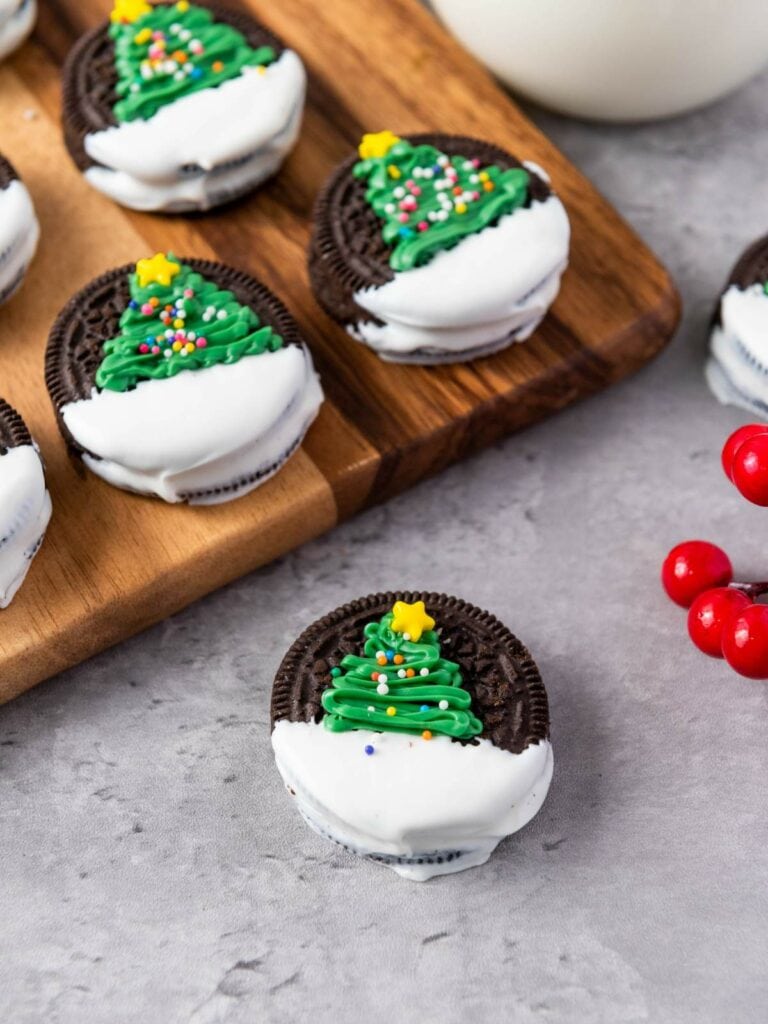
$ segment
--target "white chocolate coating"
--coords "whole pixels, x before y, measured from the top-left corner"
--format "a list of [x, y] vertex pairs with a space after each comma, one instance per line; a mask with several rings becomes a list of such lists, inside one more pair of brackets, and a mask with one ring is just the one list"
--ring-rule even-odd
[[426, 265], [394, 274], [394, 279], [379, 287], [356, 291], [355, 301], [383, 323], [361, 322], [350, 328], [352, 335], [371, 346], [384, 358], [395, 361], [446, 362], [474, 358], [530, 336], [559, 292], [560, 277], [567, 264], [570, 229], [565, 209], [555, 194], [502, 217], [497, 225], [462, 239], [454, 248], [437, 253]]
[[768, 298], [762, 285], [756, 283], [745, 289], [730, 285], [721, 299], [720, 310], [721, 325], [714, 325], [711, 336], [711, 356], [707, 368], [707, 380], [715, 396], [724, 404], [734, 404], [757, 414], [762, 418], [768, 417]]
[[157, 496], [171, 503], [187, 500], [192, 504], [217, 504], [248, 493], [275, 473], [300, 442], [317, 413], [324, 397], [308, 349], [290, 344], [274, 352], [244, 357], [233, 365], [219, 364], [204, 369], [184, 371], [169, 379], [143, 381], [130, 391], [93, 390], [92, 397], [62, 406], [61, 415], [72, 436], [86, 451], [84, 462], [95, 473], [116, 487]]
[[37, 0], [0, 0], [0, 61], [19, 47], [29, 34], [34, 26], [37, 13]]
[[206, 210], [254, 188], [277, 170], [299, 135], [307, 79], [302, 62], [293, 51], [287, 50], [261, 73], [255, 68], [245, 68], [241, 74], [219, 86], [188, 95], [158, 110], [151, 119], [126, 122], [86, 136], [85, 151], [97, 163], [85, 172], [88, 182], [114, 200], [133, 209], [175, 212], [195, 209]]
[[12, 180], [6, 189], [0, 189], [0, 303], [9, 299], [20, 285], [27, 268], [35, 253], [39, 239], [40, 229], [29, 193], [21, 180]]
[[[420, 737], [358, 730], [334, 734], [321, 723], [280, 721], [276, 723], [271, 737], [277, 765], [287, 787], [292, 790], [303, 817], [317, 831], [361, 855], [382, 861], [403, 877], [418, 881], [485, 863], [501, 839], [519, 830], [538, 812], [546, 796], [554, 769], [551, 745], [546, 741], [530, 746], [520, 754], [510, 754], [486, 740], [464, 745], [440, 735], [427, 742]], [[368, 743], [375, 749], [369, 757], [363, 750]]]
[[51, 500], [45, 485], [42, 462], [34, 445], [22, 445], [7, 450], [5, 455], [0, 456], [0, 610], [8, 606], [22, 583], [41, 543], [51, 514]]

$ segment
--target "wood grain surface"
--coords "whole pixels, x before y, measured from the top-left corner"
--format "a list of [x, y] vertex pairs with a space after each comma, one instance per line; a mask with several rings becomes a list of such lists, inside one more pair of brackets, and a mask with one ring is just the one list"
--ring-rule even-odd
[[[110, 0], [42, 0], [38, 26], [32, 40], [0, 68], [0, 149], [15, 163], [34, 197], [42, 227], [42, 244], [22, 290], [0, 312], [0, 393], [21, 411], [43, 450], [55, 510], [47, 538], [16, 601], [0, 615], [0, 700], [6, 700], [49, 676], [154, 623], [216, 588], [310, 539], [366, 506], [383, 500], [472, 451], [608, 385], [651, 359], [670, 338], [680, 313], [676, 292], [665, 270], [607, 202], [523, 115], [489, 77], [415, 0], [234, 1], [278, 32], [304, 58], [311, 79], [302, 138], [278, 176], [258, 193], [222, 211], [185, 218], [128, 213], [88, 187], [65, 154], [59, 124], [59, 68], [75, 38], [108, 15]], [[276, 477], [249, 496], [218, 508], [175, 507], [115, 490], [70, 461], [58, 433], [43, 382], [43, 351], [51, 321], [72, 293], [97, 274], [160, 249], [224, 261], [257, 275], [285, 300], [308, 339], [328, 398], [302, 449]], [[435, 130], [481, 136], [547, 168], [572, 220], [572, 260], [553, 310], [530, 341], [471, 364], [431, 368], [388, 365], [348, 337], [317, 308], [308, 286], [305, 260], [312, 201], [325, 177], [367, 131], [387, 127], [399, 133]]]

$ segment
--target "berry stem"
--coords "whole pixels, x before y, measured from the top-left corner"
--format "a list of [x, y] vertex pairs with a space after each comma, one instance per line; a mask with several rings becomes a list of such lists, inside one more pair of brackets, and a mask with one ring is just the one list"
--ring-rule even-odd
[[756, 582], [750, 583], [733, 581], [728, 585], [732, 588], [742, 592], [753, 601], [764, 594], [768, 593], [768, 581]]

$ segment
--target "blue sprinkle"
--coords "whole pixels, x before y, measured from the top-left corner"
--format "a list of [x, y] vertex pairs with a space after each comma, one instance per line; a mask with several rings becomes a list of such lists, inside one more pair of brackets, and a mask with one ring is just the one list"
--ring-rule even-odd
[[129, 304], [129, 308], [134, 309], [140, 308], [138, 302], [134, 300], [130, 300]]
[[421, 712], [430, 710], [429, 709], [429, 706], [427, 705], [422, 705], [420, 708]]
[[393, 661], [395, 652], [392, 650], [388, 650], [384, 653], [388, 661], [391, 662]]
[[199, 79], [202, 75], [203, 71], [199, 68], [194, 68], [190, 75], [191, 79]]
[[374, 747], [369, 744], [364, 747], [365, 754], [369, 756], [374, 754]]
[[413, 233], [414, 233], [412, 229], [405, 227], [401, 227], [398, 232], [399, 236], [403, 238], [407, 238], [412, 237]]
[[432, 169], [434, 173], [439, 175], [442, 171], [442, 167], [438, 164], [435, 164]]

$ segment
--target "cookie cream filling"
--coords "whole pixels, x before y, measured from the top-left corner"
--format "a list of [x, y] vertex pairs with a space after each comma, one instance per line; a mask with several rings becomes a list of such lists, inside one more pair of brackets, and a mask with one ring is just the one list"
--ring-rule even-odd
[[464, 238], [454, 248], [437, 253], [426, 265], [395, 274], [394, 279], [376, 288], [367, 288], [354, 293], [355, 302], [380, 322], [362, 321], [350, 327], [350, 333], [389, 360], [435, 362], [471, 358], [526, 339], [540, 322], [559, 291], [560, 278], [567, 264], [570, 230], [565, 208], [554, 194], [501, 218], [497, 225]]
[[13, 179], [7, 188], [0, 190], [0, 302], [7, 300], [17, 289], [36, 250], [39, 238], [40, 229], [29, 193], [21, 181]]
[[734, 404], [764, 416], [768, 411], [768, 297], [762, 284], [757, 283], [743, 289], [731, 284], [722, 296], [720, 307], [720, 323], [713, 328], [710, 341], [711, 355], [707, 369], [707, 380], [715, 396], [724, 404]]
[[[553, 771], [552, 748], [547, 740], [527, 747], [520, 755], [507, 752], [484, 740], [466, 745], [440, 735], [429, 741], [405, 734], [366, 731], [332, 732], [321, 723], [277, 721], [271, 740], [280, 774], [308, 824], [321, 834], [364, 856], [382, 862], [404, 877], [417, 881], [483, 864], [503, 838], [519, 830], [537, 813], [547, 794]], [[368, 743], [375, 749], [370, 757], [363, 752]]]
[[51, 514], [51, 500], [45, 485], [42, 463], [34, 445], [23, 445], [9, 449], [0, 458], [0, 608], [7, 608], [27, 574], [32, 560], [40, 545]]
[[93, 472], [117, 487], [157, 496], [169, 502], [188, 501], [193, 504], [217, 504], [248, 493], [275, 473], [300, 442], [317, 413], [324, 396], [308, 350], [294, 344], [275, 351], [241, 358], [236, 364], [219, 364], [199, 370], [184, 371], [166, 380], [144, 380], [130, 391], [93, 390], [91, 397], [63, 405], [60, 411], [65, 426], [84, 451], [83, 460]]
[[84, 173], [92, 185], [121, 204], [135, 209], [173, 211], [208, 208], [248, 191], [275, 172], [297, 139], [303, 111], [306, 75], [298, 55], [287, 49], [274, 63], [262, 69], [245, 68], [239, 76], [213, 88], [188, 95], [161, 108], [152, 118], [121, 123], [85, 137], [85, 151], [97, 163]]
[[0, 60], [16, 49], [30, 33], [34, 25], [37, 12], [37, 4], [35, 0], [0, 0]]

